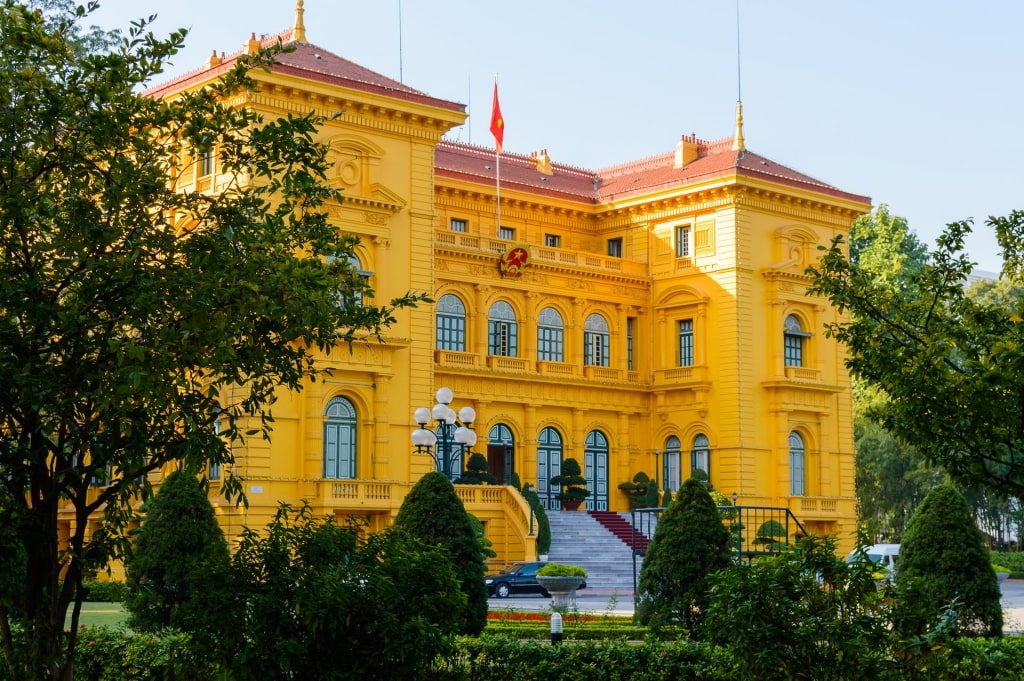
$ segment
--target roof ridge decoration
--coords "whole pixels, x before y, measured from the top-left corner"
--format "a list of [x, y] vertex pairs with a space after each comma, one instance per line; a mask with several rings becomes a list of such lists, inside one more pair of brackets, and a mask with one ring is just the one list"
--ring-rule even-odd
[[293, 28], [293, 34], [295, 42], [304, 43], [308, 43], [303, 18], [304, 12], [304, 0], [297, 0], [296, 5], [296, 11], [295, 22]]
[[[470, 143], [447, 139], [443, 139], [438, 143], [438, 148], [456, 152], [470, 152], [481, 155], [488, 159], [493, 158], [495, 154], [494, 146], [483, 146]], [[502, 150], [501, 160], [521, 164], [525, 167], [536, 168], [537, 158], [536, 153], [524, 154]], [[592, 177], [596, 175], [594, 171], [580, 166], [551, 161], [552, 170]]]

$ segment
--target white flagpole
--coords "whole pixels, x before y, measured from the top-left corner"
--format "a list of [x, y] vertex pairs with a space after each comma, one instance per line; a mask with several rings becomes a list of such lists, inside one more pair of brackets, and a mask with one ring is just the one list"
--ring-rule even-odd
[[[496, 236], [500, 237], [501, 231], [501, 217], [500, 194], [500, 150], [501, 144], [496, 144], [496, 189], [497, 217]], [[495, 74], [494, 78], [495, 88], [497, 92], [498, 75]]]

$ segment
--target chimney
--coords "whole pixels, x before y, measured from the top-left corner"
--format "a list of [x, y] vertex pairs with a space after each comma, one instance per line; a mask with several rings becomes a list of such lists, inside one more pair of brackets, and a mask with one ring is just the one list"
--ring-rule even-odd
[[699, 141], [694, 132], [689, 135], [682, 135], [676, 147], [674, 165], [675, 168], [682, 168], [696, 160], [699, 156]]
[[535, 162], [537, 171], [543, 175], [552, 176], [553, 172], [551, 161], [546, 149], [544, 149], [537, 153], [530, 154]]

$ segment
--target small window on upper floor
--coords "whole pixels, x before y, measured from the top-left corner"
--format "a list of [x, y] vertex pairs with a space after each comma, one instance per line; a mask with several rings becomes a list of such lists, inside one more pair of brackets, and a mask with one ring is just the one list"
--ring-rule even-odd
[[784, 365], [789, 366], [800, 367], [804, 366], [805, 339], [812, 335], [802, 329], [799, 318], [794, 315], [788, 315], [784, 324]]
[[455, 218], [451, 218], [450, 223], [450, 227], [451, 231], [455, 232], [459, 232], [466, 233], [468, 225], [467, 220], [463, 219]]
[[680, 225], [675, 228], [675, 236], [676, 258], [691, 257], [691, 229], [690, 225]]
[[498, 232], [498, 238], [504, 240], [511, 241], [515, 239], [515, 229], [510, 227], [500, 226]]
[[621, 237], [607, 240], [607, 254], [612, 257], [617, 257], [621, 258], [623, 255], [623, 241]]
[[206, 152], [200, 157], [199, 166], [199, 177], [205, 177], [214, 174], [215, 164], [215, 152], [211, 150]]
[[560, 236], [553, 234], [545, 234], [544, 239], [544, 243], [546, 247], [554, 248], [558, 248], [560, 245]]

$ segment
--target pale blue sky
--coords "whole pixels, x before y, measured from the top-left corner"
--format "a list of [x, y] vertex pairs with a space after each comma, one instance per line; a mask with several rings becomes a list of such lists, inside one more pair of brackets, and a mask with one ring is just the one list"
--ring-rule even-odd
[[[1024, 3], [1017, 0], [739, 0], [745, 135], [747, 148], [838, 187], [890, 205], [930, 246], [946, 222], [974, 216], [976, 229], [967, 249], [982, 270], [997, 271], [1001, 261], [984, 218], [1024, 207], [1024, 142], [1021, 137]], [[304, 0], [308, 41], [433, 96], [470, 104], [471, 122], [451, 135], [463, 141], [492, 146], [488, 126], [493, 75], [498, 73], [507, 151], [524, 154], [546, 148], [554, 160], [593, 169], [671, 151], [680, 135], [692, 132], [707, 140], [732, 136], [737, 92], [736, 0], [504, 0]], [[93, 22], [108, 28], [125, 28], [131, 19], [158, 13], [153, 30], [162, 35], [177, 27], [191, 27], [187, 49], [177, 57], [170, 76], [199, 67], [212, 50], [235, 52], [252, 32], [269, 35], [292, 26], [295, 0], [103, 0]]]

